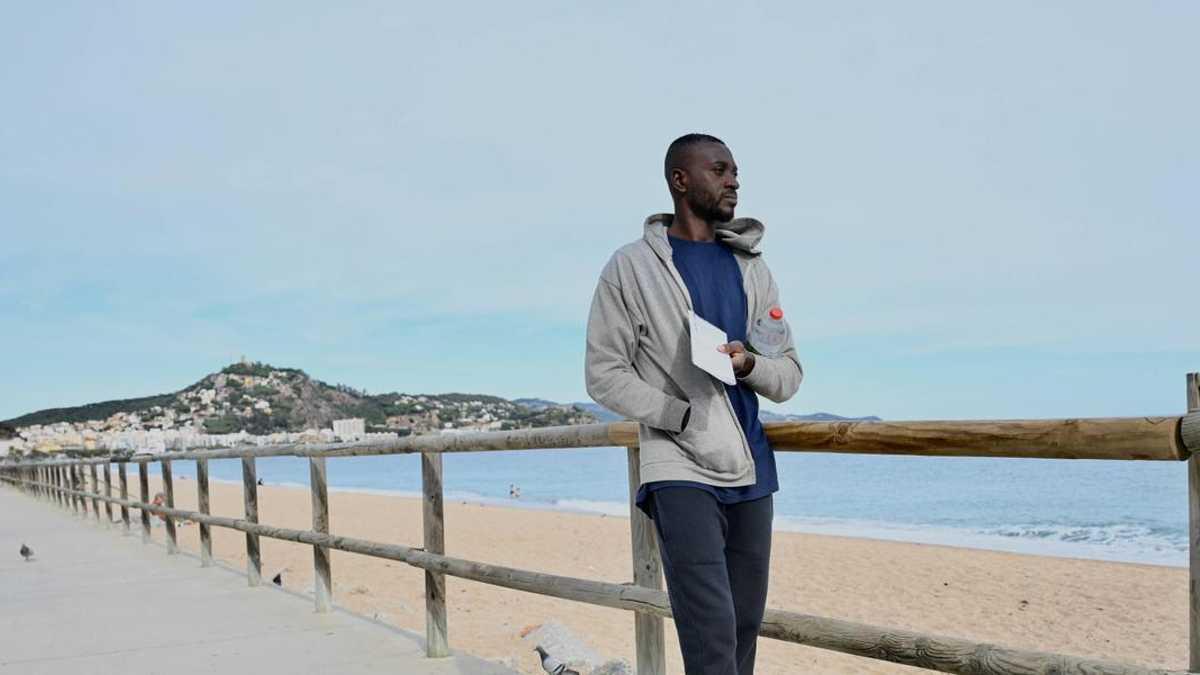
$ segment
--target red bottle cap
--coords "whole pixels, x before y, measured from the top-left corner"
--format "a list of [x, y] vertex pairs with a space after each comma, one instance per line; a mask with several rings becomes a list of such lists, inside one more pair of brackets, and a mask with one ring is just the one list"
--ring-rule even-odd
[[782, 309], [778, 307], [773, 307], [769, 312], [769, 316], [775, 320], [779, 320], [783, 318], [783, 313]]

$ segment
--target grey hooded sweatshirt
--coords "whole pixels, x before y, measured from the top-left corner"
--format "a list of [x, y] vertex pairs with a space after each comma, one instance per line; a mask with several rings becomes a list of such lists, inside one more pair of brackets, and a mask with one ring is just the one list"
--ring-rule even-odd
[[[593, 298], [587, 328], [585, 375], [588, 394], [603, 406], [639, 423], [641, 481], [686, 480], [722, 487], [735, 487], [755, 484], [756, 476], [752, 451], [721, 382], [692, 363], [687, 313], [693, 307], [686, 285], [672, 262], [672, 253], [666, 232], [674, 216], [660, 213], [645, 220], [643, 237], [618, 249], [603, 268]], [[748, 308], [747, 335], [753, 320], [779, 304], [778, 289], [757, 246], [766, 230], [761, 222], [748, 218], [737, 218], [715, 229], [715, 237], [730, 247], [741, 270]], [[756, 355], [754, 368], [743, 380], [754, 392], [775, 402], [787, 401], [798, 390], [803, 374], [790, 334], [784, 352], [775, 359]], [[686, 428], [681, 430], [684, 413], [691, 410]]]

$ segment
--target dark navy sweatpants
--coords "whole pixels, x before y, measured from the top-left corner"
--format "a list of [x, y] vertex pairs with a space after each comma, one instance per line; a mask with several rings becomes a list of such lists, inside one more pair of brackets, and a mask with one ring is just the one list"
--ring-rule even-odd
[[763, 617], [767, 592], [773, 510], [773, 496], [735, 504], [723, 505], [708, 491], [690, 487], [664, 487], [652, 492], [651, 510], [657, 531], [668, 593], [687, 675], [753, 675], [758, 631]]

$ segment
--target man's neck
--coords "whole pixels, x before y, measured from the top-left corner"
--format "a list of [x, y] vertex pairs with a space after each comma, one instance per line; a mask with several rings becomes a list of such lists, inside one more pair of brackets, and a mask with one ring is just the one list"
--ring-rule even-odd
[[677, 238], [695, 241], [703, 241], [710, 242], [715, 240], [715, 225], [697, 216], [689, 210], [677, 208], [671, 225], [668, 229], [668, 234]]

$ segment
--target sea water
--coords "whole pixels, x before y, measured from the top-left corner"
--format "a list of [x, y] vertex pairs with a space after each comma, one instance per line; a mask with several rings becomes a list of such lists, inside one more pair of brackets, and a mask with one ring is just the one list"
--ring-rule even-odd
[[[776, 493], [774, 529], [1001, 550], [1036, 554], [1180, 566], [1187, 566], [1187, 479], [1185, 462], [921, 457], [777, 452], [780, 491]], [[444, 499], [530, 508], [599, 513], [628, 517], [627, 453], [623, 447], [444, 454]], [[419, 455], [334, 458], [326, 461], [330, 489], [419, 496], [421, 487]], [[306, 458], [259, 458], [256, 471], [266, 484], [307, 486], [309, 472]], [[212, 460], [209, 473], [213, 479], [241, 482], [240, 460]], [[175, 475], [195, 477], [189, 462], [179, 462]], [[509, 497], [510, 484], [520, 487], [520, 498]]]

